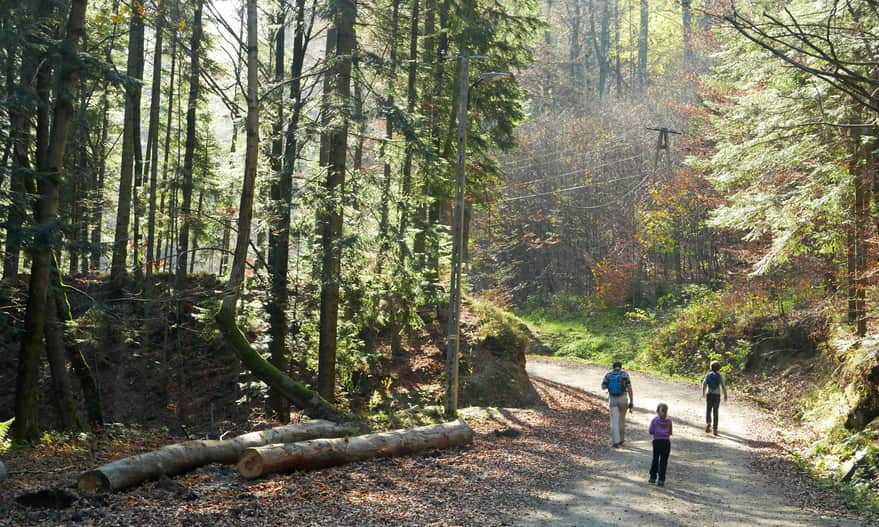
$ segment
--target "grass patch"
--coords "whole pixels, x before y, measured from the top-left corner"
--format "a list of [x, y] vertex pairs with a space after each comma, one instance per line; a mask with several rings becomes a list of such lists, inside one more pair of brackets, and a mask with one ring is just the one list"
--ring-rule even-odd
[[623, 361], [627, 368], [636, 369], [645, 369], [647, 365], [644, 359], [646, 350], [659, 325], [654, 314], [639, 310], [628, 312], [621, 310], [598, 310], [564, 319], [549, 318], [543, 313], [521, 315], [531, 330], [540, 336], [543, 343], [554, 356], [574, 358], [594, 363], [609, 364], [617, 359]]

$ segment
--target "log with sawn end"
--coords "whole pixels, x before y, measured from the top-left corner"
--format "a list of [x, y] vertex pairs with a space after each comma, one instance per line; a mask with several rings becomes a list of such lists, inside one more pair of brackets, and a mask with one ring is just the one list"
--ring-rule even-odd
[[194, 440], [165, 446], [153, 451], [117, 460], [82, 474], [79, 479], [78, 490], [90, 493], [111, 492], [138, 485], [144, 481], [183, 473], [209, 463], [235, 464], [245, 449], [267, 444], [302, 441], [316, 438], [345, 436], [356, 432], [353, 427], [323, 420], [314, 420], [245, 434], [228, 440]]
[[449, 448], [470, 444], [473, 439], [473, 432], [465, 421], [460, 420], [410, 429], [405, 429], [350, 437], [327, 439], [317, 439], [293, 443], [273, 444], [251, 448], [244, 451], [238, 464], [239, 473], [246, 478], [255, 478], [266, 474], [332, 466], [366, 459], [405, 455], [427, 450]]

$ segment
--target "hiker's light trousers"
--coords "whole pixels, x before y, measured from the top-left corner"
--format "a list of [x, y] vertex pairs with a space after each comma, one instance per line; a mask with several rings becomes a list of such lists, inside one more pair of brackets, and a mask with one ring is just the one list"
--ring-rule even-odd
[[612, 442], [617, 445], [625, 440], [625, 420], [628, 407], [628, 398], [626, 393], [618, 396], [609, 395], [609, 404], [611, 427]]

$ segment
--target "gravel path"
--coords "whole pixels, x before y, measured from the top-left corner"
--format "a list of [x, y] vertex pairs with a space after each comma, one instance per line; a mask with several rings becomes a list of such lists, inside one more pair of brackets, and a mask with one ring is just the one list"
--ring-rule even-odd
[[[635, 409], [628, 414], [625, 445], [620, 449], [610, 449], [609, 424], [605, 448], [596, 449], [596, 457], [567, 488], [546, 494], [547, 500], [516, 523], [521, 526], [600, 526], [623, 525], [678, 526], [708, 525], [715, 526], [850, 526], [871, 524], [862, 520], [833, 516], [816, 508], [807, 500], [798, 503], [777, 481], [751, 467], [754, 450], [766, 445], [754, 440], [767, 425], [766, 417], [747, 405], [738, 403], [732, 393], [729, 402], [721, 402], [719, 438], [704, 433], [704, 401], [699, 398], [699, 386], [660, 379], [631, 371]], [[647, 483], [652, 445], [646, 430], [659, 402], [668, 403], [675, 427], [666, 485], [663, 489]], [[571, 386], [598, 395], [605, 368], [529, 357], [528, 372], [531, 377]]]

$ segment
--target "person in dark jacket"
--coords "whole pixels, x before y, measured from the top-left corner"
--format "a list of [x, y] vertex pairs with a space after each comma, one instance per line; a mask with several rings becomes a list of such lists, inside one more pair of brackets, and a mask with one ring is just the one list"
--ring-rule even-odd
[[710, 365], [711, 371], [707, 373], [703, 379], [702, 386], [702, 398], [706, 400], [706, 433], [713, 431], [714, 436], [718, 436], [718, 412], [722, 393], [725, 402], [727, 399], [727, 393], [723, 376], [719, 371], [721, 365], [719, 361], [712, 361]]

